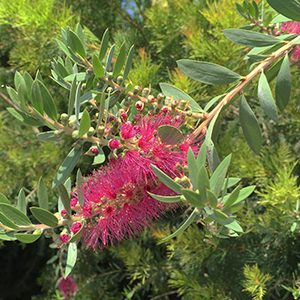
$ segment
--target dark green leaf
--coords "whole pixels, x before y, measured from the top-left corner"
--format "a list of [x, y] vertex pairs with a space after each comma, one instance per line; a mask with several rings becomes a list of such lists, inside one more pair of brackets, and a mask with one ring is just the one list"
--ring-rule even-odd
[[225, 29], [224, 32], [225, 36], [232, 41], [238, 44], [244, 45], [250, 47], [263, 47], [273, 45], [281, 42], [280, 40], [273, 36], [260, 33], [253, 31], [242, 29]]
[[267, 1], [271, 7], [273, 7], [276, 11], [285, 16], [291, 19], [296, 21], [300, 21], [300, 2], [296, 0], [267, 0]]
[[110, 71], [111, 65], [112, 60], [115, 48], [115, 44], [113, 45], [112, 45], [108, 54], [105, 65], [105, 72], [106, 72]]
[[39, 207], [31, 207], [30, 209], [34, 217], [41, 223], [46, 225], [50, 227], [56, 227], [58, 223], [58, 219], [50, 212], [49, 211]]
[[181, 194], [181, 192], [182, 186], [175, 182], [173, 179], [163, 172], [158, 168], [154, 165], [151, 165], [152, 169], [160, 181], [166, 185], [168, 187], [175, 192], [179, 194]]
[[87, 57], [86, 56], [86, 52], [83, 43], [80, 39], [77, 34], [70, 30], [69, 30], [67, 34], [67, 41], [68, 45], [73, 51], [77, 53], [83, 58]]
[[208, 190], [207, 191], [207, 197], [208, 201], [211, 206], [211, 207], [216, 208], [217, 204], [218, 204], [218, 200], [217, 198], [212, 191]]
[[[238, 196], [235, 202], [232, 203], [231, 206], [239, 204], [239, 203], [247, 198], [252, 194], [255, 189], [256, 186], [250, 186], [240, 189]], [[223, 200], [225, 204], [230, 196], [231, 195], [226, 195]]]
[[23, 187], [19, 192], [18, 196], [17, 207], [22, 213], [26, 215], [27, 213], [27, 206], [25, 193]]
[[48, 204], [48, 193], [42, 177], [39, 180], [37, 188], [37, 194], [39, 206], [40, 207], [47, 210], [49, 209]]
[[76, 89], [75, 96], [75, 112], [76, 120], [76, 124], [79, 125], [79, 118], [81, 102], [80, 99], [80, 95], [81, 83], [79, 84], [78, 85]]
[[210, 183], [211, 191], [218, 197], [222, 189], [231, 160], [231, 154], [230, 154], [223, 160], [215, 170], [210, 179]]
[[62, 202], [63, 206], [69, 216], [71, 214], [70, 199], [69, 194], [66, 188], [63, 184], [61, 184], [58, 186], [58, 190], [61, 202]]
[[134, 54], [134, 46], [133, 44], [129, 50], [125, 64], [123, 76], [124, 81], [126, 79], [130, 71], [132, 66], [132, 62]]
[[263, 143], [262, 137], [261, 130], [255, 115], [254, 113], [248, 104], [246, 99], [243, 95], [240, 102], [240, 111], [239, 115], [240, 117], [240, 121], [244, 135], [248, 144], [253, 151], [258, 155], [260, 151], [262, 146], [262, 141]]
[[193, 207], [202, 208], [205, 206], [205, 200], [207, 199], [203, 199], [199, 193], [192, 191], [188, 189], [182, 189], [182, 193], [185, 198]]
[[182, 201], [181, 196], [181, 195], [170, 196], [166, 196], [158, 195], [148, 192], [149, 195], [156, 200], [161, 201], [159, 202], [170, 203], [175, 203], [180, 202]]
[[68, 116], [70, 116], [73, 114], [74, 104], [75, 106], [75, 101], [77, 86], [77, 80], [75, 75], [74, 77], [71, 86], [69, 95], [68, 110]]
[[189, 102], [189, 106], [192, 111], [195, 112], [203, 112], [203, 110], [201, 107], [194, 99], [184, 92], [176, 87], [171, 85], [167, 83], [161, 83], [159, 84], [162, 91], [165, 96], [173, 97], [174, 100], [185, 100]]
[[101, 62], [96, 54], [94, 54], [93, 59], [93, 70], [96, 77], [96, 78], [100, 78], [104, 76], [105, 72], [104, 73], [104, 68], [101, 63]]
[[266, 77], [264, 73], [262, 73], [259, 80], [258, 87], [258, 97], [260, 101], [261, 106], [268, 117], [269, 116], [272, 120], [276, 121], [277, 119], [277, 110], [274, 98], [273, 97], [269, 84]]
[[276, 86], [276, 103], [280, 110], [284, 110], [284, 109], [287, 105], [289, 101], [291, 92], [291, 74], [289, 58], [288, 54], [287, 54], [284, 59], [277, 77]]
[[57, 173], [54, 179], [53, 184], [53, 188], [57, 187], [59, 184], [64, 183], [64, 182], [69, 176], [80, 158], [81, 154], [81, 148], [73, 148], [69, 153], [59, 168]]
[[88, 114], [87, 110], [84, 110], [81, 119], [79, 129], [79, 134], [78, 132], [79, 137], [81, 137], [88, 132], [90, 127], [91, 127], [91, 121], [89, 113]]
[[84, 182], [84, 178], [83, 177], [80, 169], [77, 170], [76, 179], [77, 195], [78, 201], [83, 207], [84, 203], [84, 197], [82, 189], [82, 186]]
[[158, 134], [160, 137], [163, 143], [170, 145], [177, 145], [181, 143], [183, 141], [184, 137], [180, 130], [177, 128], [173, 126], [167, 125], [163, 125], [158, 128]]
[[41, 235], [41, 233], [26, 234], [22, 233], [16, 233], [13, 235], [17, 238], [16, 239], [23, 243], [28, 244], [35, 242]]
[[230, 195], [227, 195], [229, 196], [223, 199], [227, 201], [224, 201], [224, 207], [227, 208], [225, 207], [230, 207], [231, 205], [237, 201], [241, 187], [239, 186], [237, 186]]
[[76, 263], [77, 257], [77, 244], [73, 242], [68, 245], [68, 247], [67, 260], [65, 270], [65, 277], [67, 277], [72, 271], [72, 270]]
[[40, 122], [40, 121], [32, 117], [31, 117], [25, 113], [18, 111], [11, 107], [8, 107], [7, 110], [10, 114], [18, 120], [25, 123], [26, 124], [32, 126], [40, 126], [44, 124]]
[[113, 76], [116, 77], [120, 74], [125, 62], [126, 58], [126, 47], [124, 42], [120, 47], [119, 54], [114, 65]]
[[108, 46], [109, 40], [109, 34], [108, 29], [106, 29], [102, 37], [100, 49], [99, 54], [99, 60], [102, 61], [105, 56]]
[[212, 85], [223, 84], [228, 84], [236, 81], [241, 79], [240, 75], [222, 66], [207, 62], [197, 61], [184, 59], [177, 61], [177, 63], [179, 68], [184, 74], [193, 79], [204, 83]]
[[16, 208], [8, 204], [4, 203], [0, 203], [0, 212], [4, 215], [11, 221], [17, 225], [22, 226], [32, 225], [31, 224], [31, 222], [28, 217], [19, 210]]

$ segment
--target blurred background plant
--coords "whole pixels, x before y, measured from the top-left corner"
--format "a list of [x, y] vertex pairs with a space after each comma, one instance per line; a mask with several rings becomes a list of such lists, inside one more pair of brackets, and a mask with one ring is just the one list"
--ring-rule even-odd
[[[294, 67], [293, 97], [290, 105], [281, 115], [276, 126], [264, 128], [264, 135], [271, 142], [260, 156], [254, 156], [241, 136], [241, 131], [233, 108], [222, 121], [219, 136], [220, 154], [233, 153], [232, 175], [244, 178], [244, 182], [256, 184], [258, 189], [239, 214], [246, 233], [238, 239], [222, 240], [203, 234], [201, 224], [193, 225], [182, 235], [166, 244], [158, 245], [157, 241], [172, 231], [182, 220], [183, 211], [165, 217], [136, 239], [123, 242], [99, 253], [81, 251], [73, 274], [79, 287], [75, 299], [181, 299], [185, 300], [202, 299], [298, 299], [300, 286], [299, 257], [300, 253], [299, 188], [299, 167], [298, 162], [300, 151], [298, 136], [300, 131], [299, 114], [299, 68]], [[129, 46], [133, 42], [137, 49], [132, 70], [129, 77], [133, 85], [150, 86], [159, 91], [158, 82], [171, 82], [203, 103], [223, 91], [224, 87], [209, 87], [193, 82], [176, 69], [176, 60], [182, 58], [205, 60], [224, 65], [246, 75], [248, 66], [243, 59], [243, 51], [223, 36], [222, 29], [243, 26], [249, 23], [234, 9], [239, 0], [138, 0], [134, 1], [102, 0], [69, 0], [65, 1], [49, 0], [1, 0], [0, 5], [0, 81], [2, 86], [10, 85], [15, 71], [26, 71], [33, 75], [38, 70], [55, 92], [56, 102], [63, 106], [61, 91], [57, 90], [47, 72], [52, 58], [59, 53], [55, 40], [60, 34], [61, 27], [73, 27], [80, 20], [92, 45], [96, 45], [107, 26], [118, 48], [124, 39]], [[16, 200], [19, 189], [24, 186], [29, 202], [37, 202], [34, 188], [42, 173], [48, 187], [58, 165], [68, 150], [69, 139], [58, 144], [40, 143], [31, 128], [19, 124], [5, 111], [5, 105], [0, 105], [0, 192]], [[41, 238], [38, 243], [28, 246], [1, 242], [0, 264], [6, 276], [0, 279], [0, 299], [63, 299], [56, 288], [58, 273], [55, 252], [48, 248], [47, 240]], [[87, 171], [88, 162], [82, 161], [82, 169]], [[273, 15], [268, 10], [265, 15]]]

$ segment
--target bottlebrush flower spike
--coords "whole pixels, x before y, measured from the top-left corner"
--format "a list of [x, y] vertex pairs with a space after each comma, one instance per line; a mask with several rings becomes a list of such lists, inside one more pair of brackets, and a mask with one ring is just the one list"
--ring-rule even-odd
[[87, 247], [97, 248], [97, 246], [104, 247], [115, 241], [130, 237], [143, 230], [153, 220], [159, 217], [166, 211], [175, 208], [174, 204], [168, 204], [159, 202], [153, 199], [148, 195], [148, 191], [155, 194], [166, 195], [173, 195], [174, 193], [164, 185], [159, 182], [151, 168], [151, 164], [155, 165], [163, 171], [173, 177], [180, 177], [185, 174], [175, 168], [177, 164], [186, 165], [186, 152], [181, 150], [179, 145], [165, 145], [157, 134], [158, 127], [162, 125], [170, 125], [178, 127], [182, 124], [169, 115], [161, 114], [156, 115], [143, 117], [135, 126], [134, 133], [129, 141], [128, 150], [115, 159], [111, 159], [107, 165], [94, 172], [85, 182], [81, 187], [78, 187], [83, 195], [84, 199], [84, 204], [76, 214], [80, 218], [86, 219], [86, 223], [82, 233], [83, 241]]
[[[287, 22], [283, 23], [282, 28], [280, 28], [284, 31], [289, 33], [300, 34], [300, 22], [293, 21], [291, 22]], [[292, 59], [295, 61], [299, 61], [300, 59], [300, 46], [296, 46], [294, 50], [292, 55]]]

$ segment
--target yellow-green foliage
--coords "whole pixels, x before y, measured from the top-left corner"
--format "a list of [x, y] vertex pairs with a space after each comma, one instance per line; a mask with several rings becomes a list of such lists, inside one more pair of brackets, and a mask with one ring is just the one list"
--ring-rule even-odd
[[266, 294], [267, 286], [266, 288], [267, 282], [271, 280], [271, 276], [260, 271], [259, 267], [256, 265], [251, 266], [247, 265], [245, 265], [244, 269], [244, 273], [245, 279], [243, 283], [244, 290], [250, 293], [252, 297], [252, 300], [263, 300], [264, 296]]
[[147, 54], [144, 48], [140, 48], [139, 51], [138, 57], [135, 58], [134, 63], [133, 69], [131, 71], [129, 75], [129, 79], [132, 83], [134, 85], [138, 85], [142, 87], [147, 87], [149, 84], [152, 85], [156, 84], [158, 81], [158, 77], [156, 77], [157, 71], [158, 71], [160, 66], [152, 62], [151, 58], [150, 58], [149, 54]]
[[0, 24], [8, 24], [15, 29], [14, 42], [14, 46], [10, 54], [10, 63], [15, 66], [25, 68], [30, 72], [34, 72], [39, 67], [48, 65], [51, 57], [57, 50], [54, 40], [59, 33], [61, 28], [70, 25], [75, 24], [76, 18], [72, 15], [71, 10], [62, 3], [54, 0], [16, 0], [12, 1], [6, 0], [0, 0]]

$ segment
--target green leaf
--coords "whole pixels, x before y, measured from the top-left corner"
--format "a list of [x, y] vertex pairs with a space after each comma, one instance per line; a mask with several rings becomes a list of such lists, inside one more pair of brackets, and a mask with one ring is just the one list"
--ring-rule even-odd
[[37, 110], [39, 113], [43, 114], [43, 109], [49, 117], [55, 120], [57, 120], [57, 111], [56, 106], [52, 97], [45, 85], [40, 81], [39, 80], [35, 80], [32, 86], [32, 100], [35, 105], [33, 103], [33, 105]]
[[126, 79], [130, 71], [132, 66], [132, 62], [134, 54], [134, 46], [133, 44], [129, 50], [125, 64], [123, 76], [124, 81]]
[[183, 141], [184, 137], [180, 130], [177, 128], [173, 126], [167, 125], [163, 125], [159, 127], [158, 128], [158, 134], [160, 137], [163, 143], [164, 143], [168, 145], [177, 145], [181, 143]]
[[65, 270], [65, 275], [64, 273], [65, 278], [71, 273], [76, 263], [77, 257], [77, 244], [73, 242], [71, 243], [69, 243], [68, 247], [67, 260]]
[[225, 36], [232, 41], [238, 44], [244, 45], [250, 47], [263, 47], [273, 45], [282, 42], [282, 41], [273, 36], [260, 33], [253, 31], [242, 29], [226, 29], [223, 31]]
[[0, 240], [9, 241], [13, 241], [17, 239], [12, 235], [14, 234], [10, 233], [0, 232]]
[[68, 116], [71, 116], [73, 113], [75, 102], [76, 93], [77, 89], [77, 80], [75, 75], [74, 77], [71, 86], [69, 95], [68, 110]]
[[62, 202], [63, 206], [66, 211], [68, 215], [71, 215], [70, 199], [69, 194], [66, 188], [63, 184], [61, 184], [58, 186], [58, 190], [61, 202]]
[[10, 201], [8, 199], [4, 194], [0, 193], [0, 203], [3, 203], [10, 204]]
[[237, 232], [241, 233], [244, 232], [242, 227], [240, 225], [236, 220], [233, 220], [233, 221], [229, 223], [224, 225], [226, 227], [229, 229], [234, 231]]
[[204, 108], [204, 112], [205, 111], [207, 112], [219, 99], [225, 96], [225, 94], [221, 94], [223, 95], [219, 95], [215, 97], [208, 102]]
[[[232, 187], [241, 181], [241, 178], [233, 177], [229, 177], [228, 180], [227, 185], [227, 189], [231, 188]], [[225, 182], [222, 189], [223, 191], [226, 187], [226, 182]]]
[[239, 196], [239, 191], [240, 193], [241, 187], [239, 186], [237, 186], [230, 195], [226, 198], [224, 196], [224, 208], [229, 207], [234, 204], [237, 200]]
[[84, 178], [83, 177], [80, 169], [77, 170], [76, 179], [77, 194], [78, 202], [83, 206], [84, 204], [84, 197], [81, 187], [84, 182]]
[[[256, 186], [250, 186], [243, 188], [239, 190], [238, 196], [235, 202], [231, 203], [231, 206], [236, 205], [237, 205], [242, 201], [249, 197], [253, 192], [255, 190]], [[226, 195], [223, 200], [225, 204], [230, 196], [231, 195]]]
[[199, 183], [198, 185], [199, 178], [198, 174], [199, 172], [198, 168], [194, 154], [193, 150], [190, 148], [189, 147], [187, 158], [188, 165], [189, 177], [192, 183], [193, 189], [195, 190], [199, 188]]
[[69, 176], [73, 170], [80, 158], [81, 154], [81, 148], [73, 148], [69, 153], [59, 168], [53, 181], [52, 187], [54, 188], [58, 186], [59, 184], [64, 183], [64, 182]]
[[267, 0], [267, 1], [271, 7], [281, 14], [291, 19], [296, 21], [300, 21], [300, 2], [296, 0]]
[[102, 61], [105, 56], [108, 46], [109, 40], [109, 34], [108, 29], [106, 29], [102, 37], [100, 49], [99, 54], [98, 56], [100, 61]]
[[185, 222], [181, 225], [180, 226], [175, 232], [163, 239], [162, 239], [160, 243], [163, 243], [168, 241], [177, 236], [181, 234], [195, 221], [199, 214], [197, 208], [195, 208], [191, 214]]
[[241, 79], [240, 75], [222, 66], [215, 64], [207, 62], [197, 61], [185, 59], [177, 61], [177, 63], [179, 68], [184, 74], [193, 79], [210, 85], [227, 84], [234, 82]]
[[106, 158], [104, 153], [101, 147], [98, 147], [99, 153], [99, 154], [94, 157], [94, 160], [92, 165], [102, 164], [105, 160]]
[[47, 210], [49, 209], [48, 204], [48, 193], [42, 177], [40, 177], [37, 188], [37, 194], [39, 206], [40, 207]]
[[281, 111], [286, 107], [289, 101], [291, 92], [291, 76], [290, 63], [288, 54], [287, 54], [284, 59], [277, 77], [276, 86], [276, 101], [277, 105]]
[[31, 224], [31, 222], [28, 217], [19, 210], [16, 208], [8, 204], [4, 203], [0, 203], [0, 212], [4, 215], [11, 221], [17, 225], [22, 226], [32, 225]]
[[119, 54], [114, 65], [113, 76], [116, 77], [120, 74], [125, 62], [126, 58], [126, 50], [125, 41], [121, 46], [119, 52]]
[[83, 58], [87, 57], [86, 56], [86, 51], [82, 41], [80, 39], [77, 34], [70, 30], [67, 33], [67, 41], [68, 45], [73, 51], [77, 53]]
[[55, 135], [55, 131], [49, 131], [45, 132], [41, 132], [37, 134], [37, 139], [40, 141], [56, 141], [58, 138], [56, 134]]
[[259, 80], [258, 87], [258, 97], [262, 108], [267, 116], [269, 116], [272, 120], [276, 121], [277, 119], [277, 110], [274, 98], [273, 97], [268, 81], [264, 73], [262, 71], [262, 73]]
[[58, 220], [56, 216], [47, 210], [44, 209], [39, 207], [31, 207], [30, 209], [34, 217], [41, 223], [46, 225], [50, 227], [56, 227], [58, 223]]
[[205, 166], [201, 166], [198, 172], [198, 182], [199, 194], [200, 194], [203, 201], [205, 201], [207, 196], [207, 190], [210, 189], [210, 184], [208, 174], [206, 169]]
[[81, 236], [82, 234], [82, 232], [84, 228], [84, 226], [81, 226], [80, 230], [75, 234], [73, 235], [69, 242], [70, 243], [76, 242]]
[[182, 193], [185, 198], [193, 207], [202, 208], [205, 206], [205, 201], [206, 199], [202, 197], [199, 193], [192, 191], [188, 189], [182, 189]]
[[23, 187], [19, 192], [18, 196], [17, 207], [25, 216], [27, 213], [27, 206], [25, 194]]
[[218, 200], [217, 198], [212, 191], [208, 190], [207, 191], [207, 197], [208, 201], [211, 206], [211, 207], [216, 208], [217, 204], [218, 204]]
[[174, 203], [181, 202], [182, 200], [181, 195], [170, 196], [166, 196], [158, 195], [148, 192], [149, 195], [156, 200], [161, 201], [159, 202], [170, 203]]
[[151, 165], [151, 167], [154, 172], [160, 181], [166, 185], [168, 187], [175, 192], [179, 194], [181, 194], [181, 192], [182, 186], [175, 182], [173, 179], [163, 172], [158, 168], [154, 165]]
[[93, 71], [96, 77], [96, 78], [100, 78], [104, 76], [105, 72], [100, 60], [99, 61], [99, 57], [95, 54], [93, 56]]
[[91, 121], [90, 116], [86, 109], [83, 112], [80, 123], [79, 130], [79, 134], [78, 132], [79, 137], [81, 137], [88, 132], [90, 127], [91, 127]]
[[255, 115], [254, 113], [247, 102], [246, 98], [243, 96], [241, 97], [240, 106], [240, 110], [239, 114], [240, 118], [240, 122], [242, 127], [243, 133], [250, 148], [257, 154], [259, 154], [262, 146], [262, 142], [263, 142], [261, 130]]
[[206, 145], [207, 143], [208, 142], [204, 141], [201, 146], [197, 156], [196, 163], [198, 167], [205, 166], [206, 160], [206, 155], [207, 149]]
[[40, 126], [44, 124], [40, 121], [36, 119], [31, 117], [25, 113], [21, 112], [22, 111], [17, 111], [17, 110], [11, 107], [8, 107], [7, 110], [11, 115], [21, 122], [22, 122], [28, 125], [33, 126]]
[[85, 81], [87, 78], [87, 73], [85, 72], [77, 72], [73, 74], [71, 74], [69, 75], [64, 78], [65, 81], [73, 81], [75, 77], [77, 81], [80, 82]]
[[18, 229], [19, 227], [13, 222], [2, 213], [0, 211], [0, 223], [4, 224], [3, 225], [8, 227], [12, 229]]
[[22, 233], [16, 233], [13, 235], [17, 238], [16, 239], [23, 243], [28, 244], [35, 242], [36, 240], [40, 238], [41, 234], [41, 233], [26, 234]]
[[21, 104], [21, 100], [19, 98], [17, 91], [10, 87], [6, 87], [7, 93], [8, 93], [10, 98], [13, 102], [17, 104]]
[[165, 96], [173, 97], [174, 100], [185, 100], [189, 102], [189, 106], [192, 111], [195, 112], [203, 112], [203, 110], [201, 107], [194, 99], [184, 92], [176, 87], [167, 83], [161, 83], [159, 84], [162, 91]]
[[106, 60], [105, 67], [105, 72], [106, 72], [110, 71], [111, 65], [112, 60], [115, 49], [115, 45], [116, 44], [112, 45], [110, 49]]
[[233, 156], [230, 154], [223, 160], [215, 170], [210, 179], [210, 183], [211, 191], [218, 197], [222, 189], [231, 160], [231, 156]]
[[75, 96], [75, 114], [77, 126], [79, 123], [79, 118], [81, 102], [80, 99], [80, 95], [81, 83], [79, 84], [78, 85], [76, 89]]

